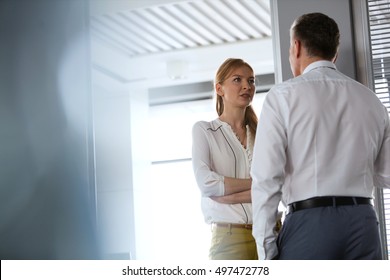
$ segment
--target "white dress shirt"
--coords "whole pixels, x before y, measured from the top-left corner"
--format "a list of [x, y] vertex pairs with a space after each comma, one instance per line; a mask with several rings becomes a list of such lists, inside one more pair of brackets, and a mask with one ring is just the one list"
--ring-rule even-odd
[[286, 204], [319, 196], [344, 196], [373, 197], [373, 186], [390, 188], [390, 136], [389, 117], [386, 109], [374, 93], [359, 83], [337, 71], [335, 65], [328, 61], [318, 61], [307, 66], [302, 75], [275, 86], [267, 94], [260, 116], [254, 148], [251, 174], [252, 178], [252, 200], [254, 219], [253, 234], [256, 240], [260, 259], [271, 259], [278, 253], [276, 245], [276, 235], [273, 231], [279, 201], [281, 200]]
[[202, 209], [206, 223], [220, 222], [229, 223], [252, 223], [252, 208], [250, 203], [232, 204], [225, 204], [219, 203], [209, 198], [211, 196], [223, 196], [225, 191], [224, 184], [224, 176], [229, 177], [245, 179], [250, 178], [250, 174], [251, 156], [253, 148], [253, 138], [250, 134], [249, 128], [247, 126], [247, 149], [244, 148], [233, 131], [229, 124], [218, 119], [209, 122], [201, 121], [194, 124], [192, 134], [193, 138], [192, 157], [193, 170], [195, 175], [196, 180], [201, 192], [201, 203]]

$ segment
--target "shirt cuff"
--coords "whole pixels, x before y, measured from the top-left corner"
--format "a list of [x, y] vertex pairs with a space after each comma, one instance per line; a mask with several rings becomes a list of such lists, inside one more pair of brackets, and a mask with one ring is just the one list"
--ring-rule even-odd
[[275, 241], [266, 245], [257, 243], [257, 248], [259, 260], [270, 260], [277, 256], [278, 254], [278, 249]]

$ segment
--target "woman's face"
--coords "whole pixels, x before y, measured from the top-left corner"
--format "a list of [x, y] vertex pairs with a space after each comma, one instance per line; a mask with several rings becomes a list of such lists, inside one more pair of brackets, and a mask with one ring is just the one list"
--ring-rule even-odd
[[254, 74], [249, 67], [245, 66], [241, 66], [233, 70], [229, 76], [221, 83], [216, 84], [217, 94], [223, 97], [224, 105], [225, 108], [229, 106], [236, 107], [245, 108], [250, 105], [253, 99], [255, 91], [255, 79]]

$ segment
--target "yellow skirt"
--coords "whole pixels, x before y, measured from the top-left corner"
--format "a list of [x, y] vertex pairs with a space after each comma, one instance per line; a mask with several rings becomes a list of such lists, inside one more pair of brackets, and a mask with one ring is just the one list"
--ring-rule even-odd
[[214, 260], [257, 260], [258, 258], [255, 240], [252, 234], [252, 228], [239, 228], [228, 225], [221, 227], [212, 225], [212, 237], [211, 246], [209, 252], [209, 259]]

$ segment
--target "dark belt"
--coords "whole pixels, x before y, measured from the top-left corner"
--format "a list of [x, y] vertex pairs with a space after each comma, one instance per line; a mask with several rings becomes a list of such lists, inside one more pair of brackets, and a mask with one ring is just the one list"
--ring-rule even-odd
[[335, 207], [340, 206], [354, 205], [367, 204], [373, 205], [373, 202], [371, 198], [355, 197], [339, 197], [318, 197], [312, 198], [305, 200], [292, 203], [287, 206], [287, 214], [301, 210], [319, 207], [326, 207], [331, 206]]

